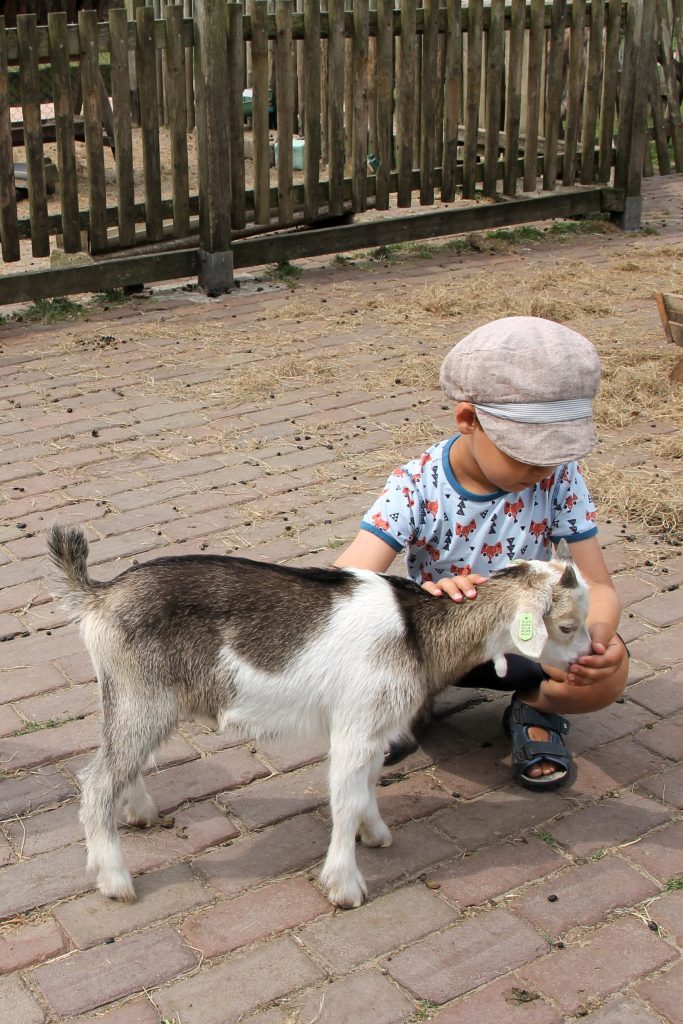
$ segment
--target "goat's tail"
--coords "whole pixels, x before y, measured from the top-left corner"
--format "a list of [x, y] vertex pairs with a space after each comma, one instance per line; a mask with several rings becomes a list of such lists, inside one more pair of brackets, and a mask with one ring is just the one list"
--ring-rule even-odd
[[48, 531], [47, 538], [48, 551], [55, 571], [52, 576], [54, 594], [61, 599], [66, 608], [79, 619], [98, 604], [97, 591], [101, 585], [90, 578], [87, 568], [88, 542], [84, 532], [80, 527], [69, 526], [65, 527], [56, 524]]

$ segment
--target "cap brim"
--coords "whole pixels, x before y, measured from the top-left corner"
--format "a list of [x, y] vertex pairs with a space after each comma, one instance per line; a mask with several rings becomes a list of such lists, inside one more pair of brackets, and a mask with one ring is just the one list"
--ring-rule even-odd
[[555, 423], [532, 424], [502, 419], [477, 409], [477, 417], [483, 429], [490, 439], [503, 453], [527, 465], [556, 466], [583, 458], [592, 450], [596, 443], [595, 427], [592, 418]]

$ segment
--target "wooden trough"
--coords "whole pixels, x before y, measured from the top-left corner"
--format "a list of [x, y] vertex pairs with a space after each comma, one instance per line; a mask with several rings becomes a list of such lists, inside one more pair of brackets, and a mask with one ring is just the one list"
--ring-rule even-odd
[[[683, 295], [658, 293], [656, 297], [658, 307], [665, 333], [670, 342], [683, 347]], [[670, 379], [683, 384], [683, 356], [673, 368], [670, 374]]]

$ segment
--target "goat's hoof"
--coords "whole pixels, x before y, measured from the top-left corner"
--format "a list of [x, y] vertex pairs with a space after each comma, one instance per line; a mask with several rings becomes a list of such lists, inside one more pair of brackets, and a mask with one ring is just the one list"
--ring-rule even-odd
[[360, 840], [363, 845], [370, 848], [382, 848], [391, 847], [393, 840], [392, 833], [386, 825], [382, 822], [382, 826], [374, 829], [367, 829], [361, 828], [360, 833]]
[[98, 876], [98, 887], [104, 896], [123, 902], [134, 902], [136, 898], [135, 892], [131, 876], [127, 869], [111, 869], [107, 871], [101, 870]]
[[150, 797], [136, 805], [125, 803], [122, 809], [125, 822], [131, 827], [140, 828], [148, 828], [157, 823], [159, 819], [159, 812], [157, 806]]
[[364, 881], [359, 872], [355, 878], [339, 884], [332, 884], [327, 887], [327, 897], [330, 903], [342, 909], [352, 909], [360, 907], [365, 900], [367, 893], [367, 889]]

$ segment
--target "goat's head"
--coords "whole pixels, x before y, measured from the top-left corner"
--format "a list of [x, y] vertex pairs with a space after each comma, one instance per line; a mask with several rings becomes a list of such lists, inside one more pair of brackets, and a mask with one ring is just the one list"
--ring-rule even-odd
[[501, 573], [514, 577], [515, 604], [508, 624], [512, 644], [510, 651], [565, 670], [579, 657], [591, 652], [591, 643], [586, 624], [588, 608], [588, 587], [571, 560], [565, 561], [560, 558], [547, 562], [514, 562]]

